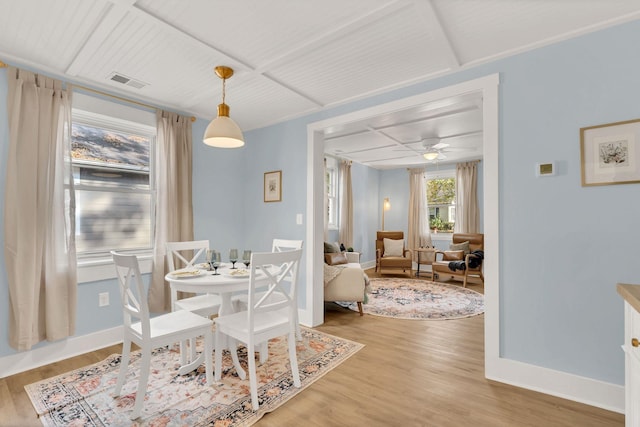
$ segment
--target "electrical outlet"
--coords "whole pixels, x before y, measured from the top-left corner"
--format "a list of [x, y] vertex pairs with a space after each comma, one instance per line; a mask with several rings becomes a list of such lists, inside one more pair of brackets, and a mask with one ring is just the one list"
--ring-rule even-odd
[[109, 292], [99, 293], [99, 307], [109, 306]]

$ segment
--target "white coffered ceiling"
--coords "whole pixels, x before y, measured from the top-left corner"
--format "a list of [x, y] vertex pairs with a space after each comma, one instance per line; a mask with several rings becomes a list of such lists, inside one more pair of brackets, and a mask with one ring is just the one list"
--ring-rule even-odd
[[[206, 0], [0, 0], [0, 60], [14, 65], [35, 68], [71, 81], [150, 104], [207, 119], [216, 116], [216, 106], [221, 100], [221, 83], [212, 70], [217, 65], [229, 65], [236, 73], [227, 83], [227, 99], [233, 119], [246, 131], [282, 121], [417, 82], [640, 17], [640, 1], [632, 0]], [[478, 143], [481, 139], [481, 113], [476, 99], [461, 99], [459, 105], [433, 106], [357, 124], [328, 135], [327, 151], [376, 167], [395, 167], [411, 164], [411, 160], [386, 160], [400, 155], [420, 161], [420, 139], [438, 137], [449, 146], [443, 151], [447, 161], [478, 157]], [[114, 72], [132, 79], [128, 85], [110, 80]], [[416, 152], [399, 150], [398, 143], [408, 143]], [[465, 146], [476, 150], [460, 154]]]

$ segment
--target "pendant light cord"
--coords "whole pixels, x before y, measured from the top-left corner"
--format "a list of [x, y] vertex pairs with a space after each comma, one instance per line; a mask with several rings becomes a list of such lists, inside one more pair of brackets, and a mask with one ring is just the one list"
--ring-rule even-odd
[[222, 103], [225, 104], [225, 100], [226, 90], [225, 91], [226, 85], [226, 80], [227, 79], [223, 78], [222, 91]]

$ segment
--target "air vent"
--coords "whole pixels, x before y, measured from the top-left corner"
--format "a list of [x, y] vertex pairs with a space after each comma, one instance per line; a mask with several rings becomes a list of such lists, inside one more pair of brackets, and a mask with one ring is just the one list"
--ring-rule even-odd
[[129, 80], [126, 84], [135, 88], [140, 89], [147, 85], [146, 84], [142, 82], [135, 80]]
[[137, 89], [140, 89], [148, 85], [148, 84], [138, 80], [133, 79], [122, 74], [117, 72], [113, 72], [109, 77], [109, 80], [113, 81], [129, 86], [133, 87]]

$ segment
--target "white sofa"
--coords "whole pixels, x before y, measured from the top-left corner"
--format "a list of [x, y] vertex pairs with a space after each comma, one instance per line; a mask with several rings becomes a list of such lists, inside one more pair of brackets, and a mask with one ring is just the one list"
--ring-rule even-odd
[[353, 253], [345, 252], [348, 262], [347, 264], [333, 265], [333, 266], [325, 264], [324, 301], [336, 301], [357, 302], [361, 317], [363, 313], [362, 303], [365, 298], [365, 284], [366, 286], [365, 274], [358, 262], [359, 255]]

